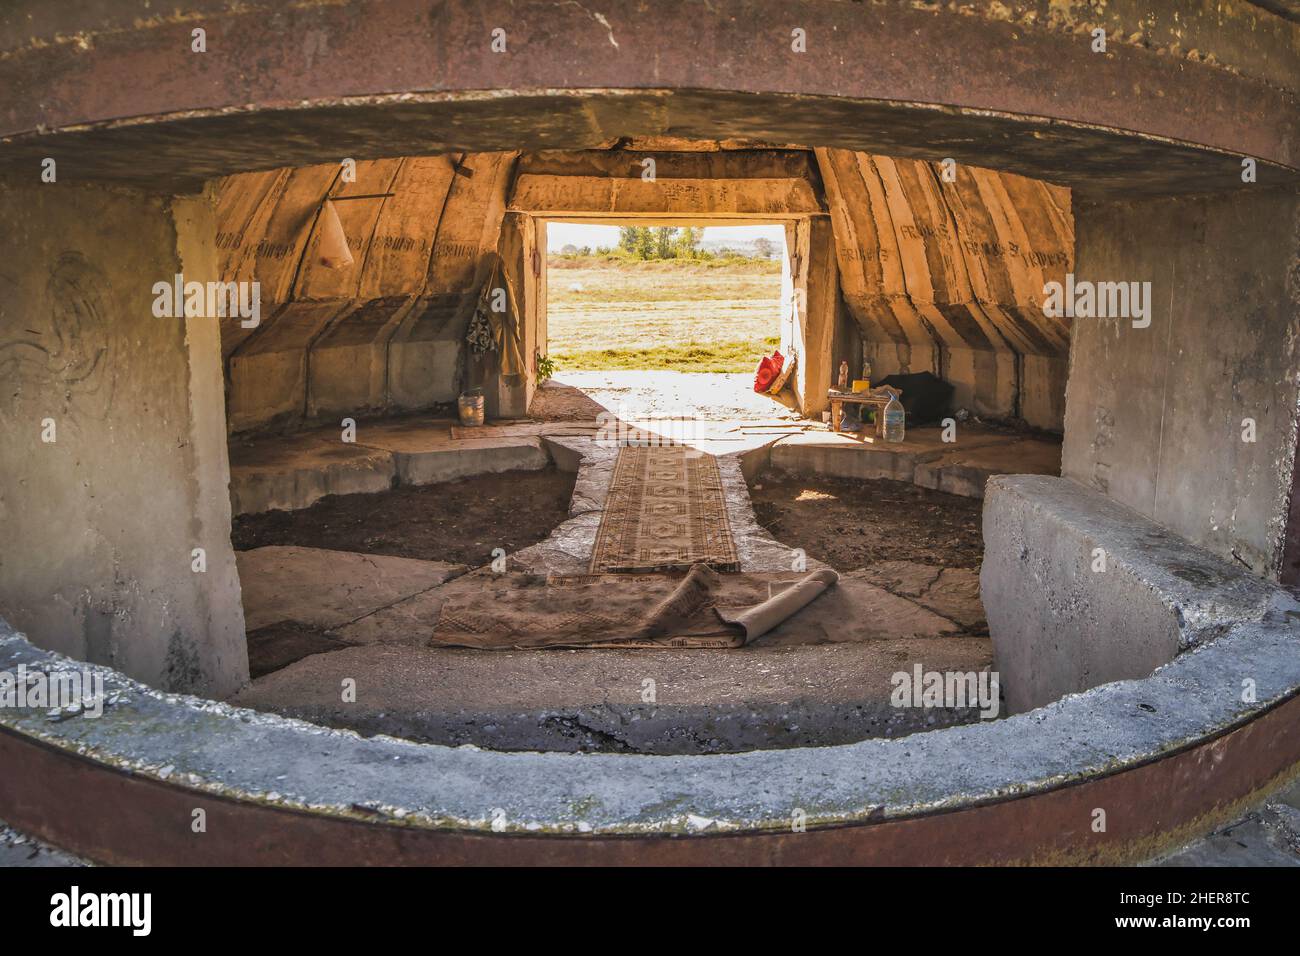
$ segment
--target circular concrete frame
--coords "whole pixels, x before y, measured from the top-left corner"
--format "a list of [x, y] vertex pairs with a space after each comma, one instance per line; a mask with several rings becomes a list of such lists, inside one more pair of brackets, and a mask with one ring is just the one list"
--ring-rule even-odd
[[[1143, 858], [1199, 834], [1288, 780], [1300, 757], [1300, 633], [1285, 625], [1249, 624], [1179, 657], [1146, 679], [1105, 685], [1028, 713], [981, 724], [840, 746], [688, 757], [490, 752], [360, 735], [151, 689], [100, 666], [110, 704], [99, 718], [49, 716], [37, 708], [0, 713], [0, 816], [24, 831], [99, 862], [152, 864], [621, 863], [945, 864], [1118, 862]], [[0, 670], [56, 673], [89, 666], [34, 647], [6, 627], [0, 640]], [[1258, 679], [1257, 703], [1241, 703], [1242, 679]], [[191, 832], [196, 809], [206, 812], [206, 834]], [[1097, 808], [1106, 810], [1105, 832], [1093, 832]]]
[[[463, 0], [441, 5], [435, 30], [409, 29], [429, 14], [418, 0], [397, 0], [357, 18], [359, 3], [274, 12], [246, 6], [236, 13], [196, 0], [212, 14], [133, 22], [131, 3], [109, 4], [90, 30], [73, 11], [41, 12], [42, 28], [79, 43], [26, 41], [24, 31], [0, 26], [1, 172], [32, 183], [41, 157], [58, 157], [61, 171], [165, 193], [199, 189], [205, 179], [251, 168], [457, 149], [582, 148], [627, 135], [811, 143], [998, 167], [1071, 185], [1079, 196], [1164, 194], [1236, 188], [1242, 154], [1260, 160], [1259, 183], [1294, 183], [1300, 159], [1300, 124], [1285, 79], [1285, 44], [1266, 30], [1244, 29], [1210, 52], [1231, 68], [1189, 61], [1170, 38], [1117, 39], [1115, 55], [1098, 60], [1088, 51], [1085, 13], [1052, 26], [898, 6], [887, 11], [828, 1], [800, 8], [801, 23], [832, 61], [772, 57], [769, 43], [787, 43], [784, 8], [774, 0], [751, 0], [727, 10], [669, 3], [593, 17], [579, 5], [529, 0], [511, 5], [506, 23], [518, 41], [509, 59], [486, 53], [493, 9]], [[150, 689], [101, 667], [114, 703], [98, 721], [8, 709], [0, 717], [0, 816], [40, 837], [101, 862], [199, 863], [594, 862], [964, 863], [1105, 861], [1140, 858], [1214, 825], [1293, 774], [1300, 760], [1300, 635], [1280, 624], [1248, 624], [1180, 656], [1147, 679], [1109, 684], [1003, 721], [836, 747], [694, 757], [493, 753], [358, 736]], [[82, 667], [3, 629], [0, 669]], [[193, 23], [206, 23], [214, 43], [207, 61], [188, 53]], [[302, 51], [310, 34], [317, 50], [339, 50], [325, 76]], [[485, 90], [455, 89], [450, 78], [486, 75]], [[206, 814], [213, 840], [192, 833], [193, 810]], [[1243, 678], [1258, 680], [1257, 703], [1240, 702]], [[1213, 29], [1209, 18], [1190, 13], [1186, 30]], [[1106, 831], [1093, 832], [1094, 809], [1107, 810]], [[1117, 128], [1114, 103], [1125, 103], [1124, 129]], [[760, 64], [741, 82], [739, 64]]]
[[[1240, 186], [1240, 156], [1259, 160], [1259, 185], [1293, 181], [1300, 164], [1300, 119], [1294, 105], [1291, 24], [1246, 6], [1229, 29], [1218, 12], [1182, 10], [1171, 26], [1119, 3], [1098, 11], [1092, 3], [1028, 0], [951, 11], [918, 9], [903, 0], [878, 6], [825, 0], [800, 4], [796, 19], [781, 0], [739, 0], [705, 7], [687, 0], [622, 5], [603, 14], [557, 0], [516, 0], [507, 6], [468, 0], [394, 0], [283, 7], [190, 0], [186, 14], [143, 17], [133, 0], [109, 0], [90, 13], [33, 2], [18, 3], [0, 32], [0, 170], [35, 182], [41, 157], [56, 157], [62, 176], [112, 178], [158, 192], [197, 190], [205, 179], [258, 168], [458, 150], [581, 149], [629, 135], [799, 143], [999, 168], [1073, 186], [1080, 194], [1212, 191]], [[810, 45], [805, 55], [789, 50], [791, 27], [804, 29]], [[1095, 28], [1113, 39], [1104, 55], [1090, 49]], [[193, 28], [207, 30], [207, 51], [191, 52]], [[506, 29], [507, 52], [492, 52], [492, 29]]]

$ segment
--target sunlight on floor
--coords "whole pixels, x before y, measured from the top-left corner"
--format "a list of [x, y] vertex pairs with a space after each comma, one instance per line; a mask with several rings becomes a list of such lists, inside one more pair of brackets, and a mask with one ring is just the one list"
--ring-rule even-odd
[[800, 415], [772, 397], [752, 391], [753, 375], [749, 373], [692, 373], [636, 370], [632, 371], [561, 371], [553, 381], [580, 389], [594, 400], [626, 420], [641, 418], [685, 418], [707, 421], [760, 422], [797, 421]]

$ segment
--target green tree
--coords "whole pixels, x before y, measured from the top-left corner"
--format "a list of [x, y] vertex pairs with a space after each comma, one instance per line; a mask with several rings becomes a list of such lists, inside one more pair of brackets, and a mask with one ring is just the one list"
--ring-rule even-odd
[[655, 237], [652, 229], [647, 227], [634, 227], [636, 231], [636, 255], [643, 260], [648, 260], [654, 258], [655, 250]]
[[701, 231], [689, 226], [681, 229], [680, 233], [676, 241], [677, 257], [693, 259], [697, 257]]
[[619, 228], [619, 247], [629, 253], [636, 253], [639, 243], [639, 239], [642, 229], [634, 226], [623, 226]]
[[659, 259], [672, 259], [675, 255], [675, 248], [678, 229], [674, 227], [658, 227], [653, 230], [654, 234], [654, 258]]

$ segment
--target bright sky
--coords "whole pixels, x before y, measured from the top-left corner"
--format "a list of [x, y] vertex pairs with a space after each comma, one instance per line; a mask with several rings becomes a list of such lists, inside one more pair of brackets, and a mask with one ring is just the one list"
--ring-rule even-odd
[[[618, 244], [618, 227], [611, 226], [555, 222], [549, 222], [547, 227], [548, 251], [557, 253], [566, 243], [579, 247], [586, 245], [594, 249], [601, 246], [614, 247]], [[784, 242], [784, 228], [780, 225], [761, 225], [757, 226], [712, 226], [704, 228], [703, 240], [749, 240], [765, 237], [779, 244]]]

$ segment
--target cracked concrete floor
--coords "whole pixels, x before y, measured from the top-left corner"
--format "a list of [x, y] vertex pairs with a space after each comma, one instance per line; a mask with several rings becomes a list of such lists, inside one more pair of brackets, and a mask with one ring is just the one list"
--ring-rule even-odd
[[[550, 748], [709, 753], [756, 730], [746, 724], [745, 699], [757, 688], [805, 699], [787, 708], [778, 731], [792, 746], [826, 741], [806, 703], [817, 693], [850, 695], [863, 672], [836, 666], [837, 656], [870, 661], [880, 674], [898, 663], [880, 655], [890, 641], [835, 641], [844, 634], [830, 627], [814, 645], [798, 640], [790, 644], [715, 653], [717, 662], [689, 654], [676, 659], [628, 651], [629, 669], [620, 672], [619, 652], [541, 652], [500, 654], [478, 683], [457, 681], [465, 672], [452, 665], [457, 656], [482, 662], [486, 655], [468, 651], [419, 649], [383, 643], [304, 658], [304, 682], [318, 688], [322, 699], [300, 715], [324, 723], [341, 675], [359, 677], [367, 713], [351, 712], [343, 724], [368, 732], [399, 732], [420, 740], [422, 713], [408, 704], [435, 695], [473, 705], [465, 736], [446, 735], [447, 743], [519, 739], [520, 727], [510, 725], [518, 714], [482, 708], [482, 701], [503, 690], [518, 695], [558, 689], [565, 705], [529, 715], [525, 730], [542, 734]], [[1217, 831], [1153, 862], [1162, 866], [1300, 866], [1300, 783], [1296, 783]], [[867, 567], [859, 577], [959, 628], [980, 625], [977, 581], [962, 578], [974, 569], [937, 568], [903, 560], [886, 560]], [[319, 600], [309, 579], [294, 579], [293, 564], [271, 550], [261, 570], [280, 569], [253, 587], [281, 599], [318, 625], [354, 621], [354, 600], [367, 615], [366, 588], [347, 587], [344, 601]], [[348, 575], [347, 560], [354, 557], [384, 580], [378, 602], [437, 589], [440, 577], [461, 572], [456, 566], [396, 569], [388, 575], [374, 556], [324, 554], [312, 559], [318, 574]], [[82, 861], [0, 823], [0, 866], [85, 865]], [[845, 737], [890, 730], [856, 709], [837, 713]], [[901, 655], [932, 653], [939, 645], [923, 635], [893, 648]], [[647, 677], [654, 682], [655, 703], [647, 705], [642, 695]], [[392, 707], [371, 691], [387, 686]], [[268, 689], [285, 669], [256, 683]], [[715, 705], [712, 714], [699, 709], [702, 699]], [[602, 687], [602, 697], [584, 693], [584, 688]], [[758, 729], [770, 740], [773, 724]], [[629, 708], [646, 708], [629, 719]]]
[[[334, 726], [443, 744], [471, 744], [500, 749], [707, 753], [842, 743], [874, 736], [895, 736], [978, 719], [976, 708], [898, 708], [891, 706], [892, 676], [919, 664], [927, 671], [978, 671], [991, 667], [991, 647], [984, 633], [976, 570], [885, 560], [843, 573], [838, 586], [750, 647], [727, 651], [472, 651], [424, 646], [423, 638], [465, 569], [390, 558], [282, 547], [242, 553], [240, 570], [259, 577], [246, 596], [250, 619], [263, 626], [249, 637], [259, 663], [257, 680], [230, 702]], [[616, 451], [573, 437], [557, 441], [580, 462], [568, 518], [544, 541], [511, 555], [511, 564], [539, 572], [585, 572]], [[789, 572], [797, 552], [771, 536], [756, 520], [738, 457], [720, 458], [730, 523], [744, 571]], [[356, 699], [343, 702], [337, 689], [349, 678], [357, 684]]]
[[1167, 867], [1300, 866], [1300, 777], [1238, 820], [1155, 861], [1150, 865]]
[[[844, 573], [838, 586], [753, 645], [735, 650], [583, 651], [479, 651], [421, 646], [420, 637], [453, 584], [432, 583], [451, 570], [439, 568], [386, 581], [384, 601], [358, 587], [338, 591], [340, 608], [300, 600], [325, 573], [384, 575], [386, 563], [404, 560], [275, 547], [241, 555], [241, 571], [259, 568], [264, 576], [254, 592], [270, 604], [250, 610], [258, 622], [288, 614], [310, 619], [297, 638], [322, 644], [299, 647], [298, 659], [259, 678], [230, 702], [368, 734], [385, 733], [425, 742], [478, 745], [498, 749], [589, 750], [659, 753], [711, 753], [779, 746], [826, 745], [877, 736], [893, 736], [976, 719], [974, 711], [901, 709], [890, 706], [891, 675], [921, 662], [926, 670], [978, 670], [992, 663], [987, 639], [968, 635], [982, 625], [975, 573], [889, 562], [878, 568]], [[356, 700], [342, 701], [339, 689], [346, 678], [356, 682]]]

